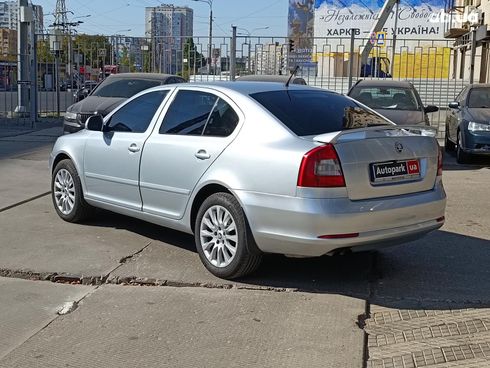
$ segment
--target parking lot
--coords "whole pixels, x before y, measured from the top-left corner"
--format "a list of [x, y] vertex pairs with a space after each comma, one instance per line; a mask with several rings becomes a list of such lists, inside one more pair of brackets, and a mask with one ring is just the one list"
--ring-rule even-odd
[[129, 366], [256, 367], [481, 367], [490, 365], [490, 227], [489, 203], [490, 161], [478, 160], [472, 165], [458, 165], [452, 155], [445, 155], [443, 179], [448, 196], [446, 222], [443, 228], [416, 242], [376, 252], [310, 259], [295, 259], [269, 255], [256, 274], [236, 282], [217, 279], [204, 269], [195, 250], [192, 236], [104, 211], [81, 226], [64, 222], [54, 212], [49, 193], [51, 183], [46, 160], [60, 128], [52, 129], [4, 134], [0, 139], [0, 327], [0, 367]]

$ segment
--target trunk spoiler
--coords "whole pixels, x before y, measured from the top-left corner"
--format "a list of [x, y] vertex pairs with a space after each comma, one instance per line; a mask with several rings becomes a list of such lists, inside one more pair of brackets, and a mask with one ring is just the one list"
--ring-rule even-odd
[[403, 126], [395, 125], [391, 126], [387, 125], [388, 126], [378, 126], [347, 130], [329, 133], [321, 134], [313, 137], [312, 140], [323, 143], [336, 143], [366, 139], [385, 137], [416, 136], [436, 137], [437, 129], [432, 127], [424, 126]]

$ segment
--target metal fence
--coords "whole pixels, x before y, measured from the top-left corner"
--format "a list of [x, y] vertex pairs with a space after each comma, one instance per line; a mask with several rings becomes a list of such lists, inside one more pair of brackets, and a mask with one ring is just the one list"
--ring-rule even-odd
[[0, 123], [7, 120], [16, 121], [20, 124], [35, 120], [23, 110], [18, 109], [18, 88], [35, 88], [37, 119], [59, 118], [74, 101], [74, 92], [87, 81], [100, 81], [111, 73], [132, 72], [154, 72], [180, 75], [190, 81], [228, 80], [248, 74], [288, 75], [292, 67], [299, 65], [298, 75], [303, 77], [309, 85], [344, 93], [359, 79], [371, 79], [386, 78], [411, 81], [418, 90], [424, 103], [436, 105], [442, 108], [439, 113], [432, 114], [432, 123], [437, 126], [445, 120], [445, 107], [469, 81], [462, 79], [456, 51], [452, 41], [443, 40], [387, 39], [380, 45], [374, 45], [371, 51], [363, 57], [362, 52], [370, 40], [356, 36], [317, 38], [291, 40], [287, 37], [263, 37], [257, 36], [213, 37], [211, 47], [207, 36], [190, 38], [168, 37], [145, 38], [120, 36], [48, 35], [37, 35], [36, 46], [28, 57], [31, 64], [36, 66], [36, 79], [27, 86], [18, 85], [16, 78], [16, 63], [12, 61], [0, 62]]

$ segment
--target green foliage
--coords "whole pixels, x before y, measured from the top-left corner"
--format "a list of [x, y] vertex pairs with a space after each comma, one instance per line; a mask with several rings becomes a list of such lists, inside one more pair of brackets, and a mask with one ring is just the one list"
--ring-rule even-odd
[[[102, 59], [103, 64], [110, 64], [111, 56], [111, 45], [108, 38], [106, 36], [98, 35], [93, 35], [79, 34], [74, 37], [73, 44], [73, 48], [74, 52], [83, 55], [84, 64], [89, 65], [93, 67], [97, 67]], [[98, 56], [98, 50], [104, 49], [106, 50], [104, 58]]]
[[194, 43], [192, 38], [188, 38], [183, 46], [183, 66], [182, 77], [188, 80], [190, 75], [196, 74], [197, 70], [201, 67], [206, 64], [205, 58], [202, 54], [197, 51], [197, 48]]

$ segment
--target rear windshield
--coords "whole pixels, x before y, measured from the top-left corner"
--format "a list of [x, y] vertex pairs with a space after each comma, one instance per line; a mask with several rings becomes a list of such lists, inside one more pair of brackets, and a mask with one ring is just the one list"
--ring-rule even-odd
[[359, 86], [353, 88], [353, 89], [349, 96], [374, 109], [408, 110], [413, 111], [421, 109], [412, 90], [408, 88], [394, 87], [363, 87]]
[[124, 78], [122, 79], [115, 79], [103, 81], [94, 91], [91, 96], [105, 97], [109, 97], [128, 98], [146, 89], [157, 86], [161, 84], [161, 82], [157, 80], [148, 80], [136, 79]]
[[350, 129], [381, 125], [392, 125], [392, 123], [380, 116], [362, 107], [352, 100], [340, 95], [326, 91], [310, 90], [282, 90], [280, 91], [273, 91], [251, 94], [251, 96], [263, 106], [292, 131], [299, 136], [303, 136], [316, 135]]

